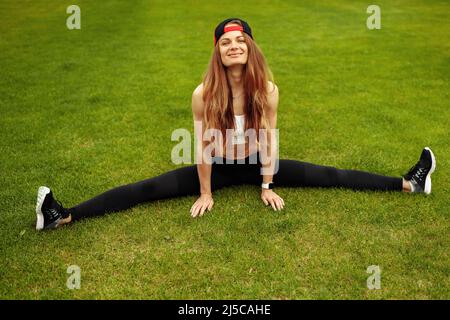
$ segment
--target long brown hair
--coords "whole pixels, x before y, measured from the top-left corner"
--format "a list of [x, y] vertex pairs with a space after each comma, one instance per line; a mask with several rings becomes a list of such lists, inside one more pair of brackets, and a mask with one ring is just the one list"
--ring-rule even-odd
[[[268, 84], [269, 80], [273, 82], [273, 75], [267, 64], [264, 56], [261, 50], [251, 37], [243, 33], [248, 50], [248, 59], [246, 64], [243, 69], [244, 103], [244, 111], [246, 118], [244, 131], [250, 128], [255, 129], [258, 138], [259, 129], [268, 129], [270, 128], [266, 115]], [[208, 68], [203, 77], [203, 98], [205, 105], [203, 118], [206, 130], [212, 128], [220, 130], [224, 139], [224, 153], [226, 149], [225, 140], [227, 128], [235, 128], [235, 124], [231, 86], [230, 85], [226, 73], [226, 68], [222, 63], [218, 40], [213, 51], [211, 59]], [[241, 25], [239, 19], [229, 22]]]

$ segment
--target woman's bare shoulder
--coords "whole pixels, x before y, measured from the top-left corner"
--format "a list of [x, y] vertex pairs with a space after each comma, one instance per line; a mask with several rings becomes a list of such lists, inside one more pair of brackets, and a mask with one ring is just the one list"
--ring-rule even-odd
[[278, 90], [278, 88], [276, 84], [271, 81], [268, 81], [268, 94], [270, 95], [276, 93]]
[[204, 105], [203, 98], [203, 83], [201, 83], [201, 84], [197, 86], [193, 92], [192, 97], [192, 110], [197, 120], [202, 118]]
[[268, 101], [268, 107], [270, 111], [276, 112], [276, 111], [278, 107], [279, 98], [278, 87], [273, 82], [269, 81], [268, 82], [268, 91], [267, 95]]
[[193, 96], [200, 97], [202, 97], [203, 93], [203, 83], [200, 83], [195, 89], [193, 92]]

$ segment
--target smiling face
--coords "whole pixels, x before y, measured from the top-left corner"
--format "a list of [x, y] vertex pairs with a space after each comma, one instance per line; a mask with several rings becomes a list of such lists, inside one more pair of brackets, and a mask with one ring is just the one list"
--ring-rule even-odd
[[[219, 39], [218, 44], [220, 52], [222, 62], [225, 67], [229, 67], [233, 65], [237, 65], [239, 64], [244, 65], [247, 63], [248, 55], [248, 48], [242, 31], [235, 30], [224, 33]], [[225, 26], [237, 26], [238, 24], [234, 23], [230, 23]]]

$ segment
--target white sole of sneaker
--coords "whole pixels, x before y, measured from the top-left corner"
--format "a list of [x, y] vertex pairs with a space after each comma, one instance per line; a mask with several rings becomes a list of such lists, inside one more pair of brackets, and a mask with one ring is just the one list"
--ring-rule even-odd
[[37, 217], [36, 226], [36, 230], [42, 230], [44, 227], [44, 217], [41, 210], [42, 208], [43, 203], [46, 196], [50, 191], [49, 187], [41, 186], [38, 190], [37, 200], [36, 207], [36, 213]]
[[431, 185], [432, 187], [431, 179], [431, 175], [435, 170], [436, 166], [436, 162], [435, 157], [432, 151], [429, 147], [425, 147], [425, 149], [429, 151], [432, 158], [432, 164], [431, 168], [426, 177], [425, 184], [425, 188], [424, 190], [425, 194], [430, 194], [431, 192]]

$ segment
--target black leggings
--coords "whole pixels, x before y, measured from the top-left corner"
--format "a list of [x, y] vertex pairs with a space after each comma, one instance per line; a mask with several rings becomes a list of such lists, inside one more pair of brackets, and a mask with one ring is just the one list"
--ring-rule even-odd
[[[192, 165], [179, 168], [145, 180], [117, 187], [107, 191], [74, 207], [69, 209], [72, 219], [76, 220], [81, 218], [102, 215], [106, 213], [124, 210], [145, 202], [161, 199], [192, 195], [199, 195], [200, 185], [197, 170], [197, 165]], [[362, 171], [337, 169], [333, 167], [317, 165], [296, 160], [280, 159], [278, 171], [273, 177], [274, 187], [339, 187], [362, 190], [402, 191], [402, 178], [385, 176]], [[259, 154], [257, 153], [258, 164], [249, 164], [249, 156], [245, 160], [245, 164], [225, 164], [225, 159], [222, 158], [224, 164], [212, 163], [211, 186], [212, 191], [229, 186], [247, 184], [260, 186], [262, 179], [260, 169]], [[213, 158], [217, 160], [221, 158]]]

